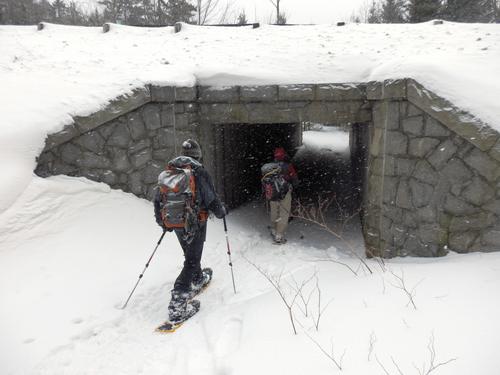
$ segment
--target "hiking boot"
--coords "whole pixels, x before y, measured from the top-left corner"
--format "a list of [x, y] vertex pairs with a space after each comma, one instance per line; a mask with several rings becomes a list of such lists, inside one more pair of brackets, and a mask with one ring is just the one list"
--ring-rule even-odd
[[201, 279], [196, 281], [191, 284], [191, 293], [192, 297], [191, 298], [195, 296], [201, 292], [210, 282], [212, 278], [213, 273], [212, 269], [207, 267], [202, 270], [202, 274]]
[[288, 241], [284, 238], [284, 237], [280, 235], [276, 235], [274, 238], [273, 244], [279, 245], [284, 244]]
[[172, 291], [171, 294], [172, 297], [168, 307], [169, 315], [169, 319], [171, 323], [177, 323], [182, 322], [188, 319], [195, 314], [199, 310], [200, 306], [200, 302], [196, 300], [190, 300], [190, 293], [177, 291]]

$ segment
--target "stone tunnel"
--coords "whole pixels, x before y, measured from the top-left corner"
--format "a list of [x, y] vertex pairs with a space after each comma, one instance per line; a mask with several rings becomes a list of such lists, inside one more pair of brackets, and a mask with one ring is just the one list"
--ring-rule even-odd
[[158, 175], [167, 161], [176, 155], [183, 140], [191, 136], [201, 141], [204, 154], [204, 164], [214, 178], [218, 192], [230, 206], [235, 207], [254, 197], [260, 188], [257, 170], [268, 159], [277, 143], [292, 153], [301, 144], [303, 124], [312, 123], [348, 127], [351, 133], [350, 142], [352, 182], [358, 192], [358, 200], [367, 256], [437, 256], [446, 254], [449, 249], [460, 252], [483, 250], [500, 250], [500, 134], [411, 79], [361, 84], [318, 84], [216, 87], [146, 87], [111, 102], [105, 109], [87, 117], [77, 117], [61, 131], [47, 136], [45, 149], [39, 157], [36, 173], [41, 176], [61, 174], [86, 177], [148, 199], [152, 197]]

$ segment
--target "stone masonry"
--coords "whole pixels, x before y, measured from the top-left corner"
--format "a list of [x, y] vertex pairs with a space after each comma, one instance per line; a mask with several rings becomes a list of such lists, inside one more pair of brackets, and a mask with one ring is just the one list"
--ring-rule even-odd
[[[415, 82], [408, 81], [408, 96], [403, 92], [390, 98], [373, 102], [373, 124], [368, 173], [368, 190], [366, 194], [365, 237], [368, 251], [376, 255], [391, 256], [405, 255], [432, 256], [445, 255], [449, 249], [459, 252], [500, 250], [500, 159], [498, 155], [498, 135], [484, 124], [482, 128], [464, 121], [457, 123], [454, 110], [446, 114], [440, 108], [454, 108], [451, 104], [436, 96], [430, 101], [433, 95]], [[434, 104], [430, 108], [422, 100]], [[438, 115], [447, 125], [437, 120]], [[416, 105], [421, 105], [426, 111]]]
[[46, 146], [39, 158], [36, 173], [41, 176], [60, 174], [83, 176], [150, 200], [159, 173], [180, 148], [180, 142], [189, 137], [200, 139], [204, 153], [204, 163], [214, 177], [217, 189], [228, 202], [238, 205], [237, 190], [241, 189], [241, 177], [224, 168], [226, 164], [237, 165], [236, 154], [231, 139], [236, 135], [233, 125], [272, 124], [285, 126], [292, 131], [290, 145], [294, 147], [301, 143], [300, 124], [306, 122], [353, 126], [353, 159], [362, 191], [363, 208], [361, 216], [368, 255], [396, 256], [400, 255], [431, 256], [443, 255], [450, 249], [461, 252], [481, 250], [500, 250], [500, 136], [486, 124], [461, 111], [412, 80], [393, 80], [363, 84], [330, 84], [211, 87], [148, 87], [116, 99], [103, 110], [87, 117], [78, 117], [61, 131], [46, 138]]

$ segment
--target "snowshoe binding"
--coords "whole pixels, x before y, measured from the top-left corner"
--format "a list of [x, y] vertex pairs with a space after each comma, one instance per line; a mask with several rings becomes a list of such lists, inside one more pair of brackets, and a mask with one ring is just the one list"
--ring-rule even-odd
[[273, 239], [273, 244], [276, 245], [281, 245], [286, 243], [288, 241], [283, 236], [275, 235]]
[[212, 278], [213, 272], [211, 268], [204, 268], [202, 271], [202, 275], [200, 279], [195, 282], [192, 283], [191, 288], [191, 293], [190, 291], [191, 296], [190, 299], [194, 298], [195, 297], [201, 293], [207, 288], [210, 283]]
[[164, 333], [170, 333], [174, 332], [187, 320], [193, 316], [199, 311], [200, 307], [200, 302], [197, 300], [192, 300], [186, 302], [180, 307], [176, 310], [172, 312], [171, 309], [172, 302], [169, 306], [169, 315], [170, 319], [155, 329], [157, 332]]
[[172, 297], [168, 308], [169, 312], [169, 320], [164, 323], [155, 330], [158, 332], [165, 333], [169, 333], [173, 332], [177, 329], [187, 320], [197, 313], [200, 308], [200, 301], [193, 299], [207, 288], [212, 278], [213, 272], [211, 268], [204, 268], [202, 271], [202, 277], [195, 283], [193, 283], [189, 292], [172, 291]]

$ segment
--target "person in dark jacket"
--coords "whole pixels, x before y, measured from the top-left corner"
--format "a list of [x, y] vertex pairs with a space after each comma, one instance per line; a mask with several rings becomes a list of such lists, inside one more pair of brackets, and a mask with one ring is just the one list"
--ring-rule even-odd
[[[182, 248], [185, 258], [183, 267], [174, 284], [169, 305], [169, 321], [174, 322], [182, 321], [197, 313], [193, 309], [192, 298], [212, 279], [212, 270], [208, 268], [201, 269], [201, 261], [204, 243], [206, 238], [208, 212], [213, 212], [218, 219], [222, 219], [228, 212], [216, 193], [211, 177], [201, 164], [202, 154], [200, 146], [195, 140], [189, 139], [182, 143], [182, 155], [170, 161], [169, 165], [179, 167], [190, 165], [195, 177], [197, 204], [200, 212], [199, 225], [192, 235], [188, 239], [184, 229], [175, 229], [174, 231]], [[162, 203], [160, 192], [158, 188], [154, 200], [155, 217], [157, 222], [164, 230], [168, 230], [163, 221], [161, 214]]]
[[278, 164], [281, 170], [281, 172], [284, 178], [289, 184], [288, 191], [282, 200], [270, 201], [271, 232], [275, 244], [282, 244], [286, 243], [285, 233], [287, 228], [291, 212], [292, 190], [297, 187], [299, 182], [297, 173], [294, 166], [290, 161], [283, 147], [279, 147], [274, 150], [274, 162]]

